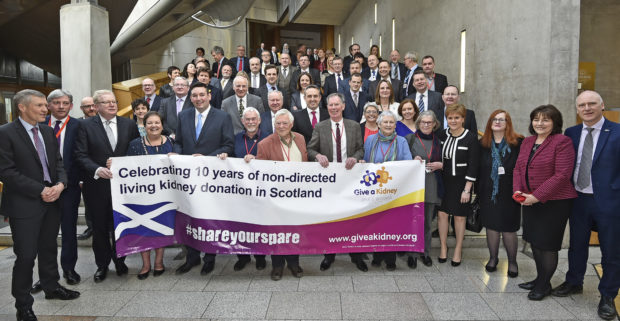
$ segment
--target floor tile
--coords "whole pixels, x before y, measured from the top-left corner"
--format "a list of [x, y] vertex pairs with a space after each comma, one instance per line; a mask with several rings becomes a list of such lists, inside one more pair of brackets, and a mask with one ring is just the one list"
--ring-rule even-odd
[[130, 300], [139, 292], [135, 291], [94, 291], [83, 291], [78, 299], [67, 302], [69, 303], [55, 313], [58, 315], [89, 316], [113, 316]]
[[260, 319], [265, 318], [271, 297], [271, 293], [267, 292], [220, 292], [215, 294], [215, 295], [202, 317], [205, 318], [237, 318], [244, 319], [253, 318]]
[[141, 291], [128, 302], [116, 315], [127, 317], [168, 317], [172, 316], [180, 318], [200, 318], [215, 294], [211, 292], [180, 292], [158, 291]]
[[357, 320], [361, 319], [410, 320], [416, 319], [427, 320], [432, 318], [429, 309], [420, 294], [414, 293], [341, 293], [342, 307], [342, 313], [343, 319], [350, 319]]
[[433, 318], [440, 320], [495, 320], [499, 318], [490, 308], [478, 293], [423, 293], [422, 295], [432, 314]]
[[353, 292], [353, 284], [351, 276], [305, 276], [299, 280], [299, 286], [298, 291], [303, 292]]
[[572, 319], [576, 317], [551, 297], [548, 297], [541, 301], [532, 301], [528, 299], [526, 293], [482, 293], [481, 296], [492, 310], [503, 320], [529, 320]]
[[266, 319], [302, 319], [321, 320], [342, 319], [340, 298], [340, 294], [327, 292], [323, 293], [282, 292], [273, 292]]
[[367, 275], [358, 275], [352, 277], [353, 281], [353, 287], [355, 292], [398, 292], [398, 287], [397, 287], [393, 276], [389, 276], [381, 275], [383, 276]]

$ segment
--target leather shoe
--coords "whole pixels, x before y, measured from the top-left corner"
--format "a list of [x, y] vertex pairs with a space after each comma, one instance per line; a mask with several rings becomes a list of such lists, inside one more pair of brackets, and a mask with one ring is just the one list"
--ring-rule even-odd
[[38, 320], [31, 307], [27, 309], [18, 309], [16, 315], [18, 321], [36, 321]]
[[303, 269], [298, 265], [296, 266], [289, 266], [289, 269], [294, 277], [299, 278], [303, 277]]
[[330, 268], [330, 267], [333, 262], [334, 261], [327, 258], [324, 258], [320, 264], [320, 270], [323, 271], [324, 271]]
[[195, 266], [199, 265], [201, 263], [199, 262], [194, 263], [188, 262], [186, 262], [178, 268], [176, 269], [175, 274], [180, 275], [178, 274], [183, 274], [188, 272]]
[[361, 271], [363, 272], [367, 272], [368, 270], [368, 268], [365, 262], [361, 259], [353, 260], [352, 258], [352, 263], [354, 263], [357, 268]]
[[386, 263], [386, 270], [390, 271], [394, 271], [396, 268], [396, 264], [394, 263]]
[[72, 300], [77, 298], [80, 296], [80, 292], [70, 290], [62, 286], [58, 286], [56, 289], [51, 292], [46, 292], [45, 295], [45, 299], [51, 299], [68, 300]]
[[99, 283], [105, 280], [107, 276], [108, 268], [106, 267], [104, 268], [98, 268], [94, 276], [94, 281], [95, 283]]
[[214, 269], [214, 262], [210, 261], [212, 262], [205, 262], [203, 266], [200, 273], [202, 275], [206, 275], [213, 271]]
[[371, 262], [371, 266], [376, 267], [381, 267], [381, 261], [376, 259], [373, 259]]
[[492, 261], [490, 259], [488, 262], [485, 267], [485, 270], [488, 272], [495, 272], [497, 270], [498, 260], [499, 259], [496, 259], [493, 261], [494, 265], [491, 265]]
[[603, 319], [608, 320], [612, 320], [618, 316], [614, 303], [614, 299], [610, 297], [602, 296], [600, 302], [598, 306], [598, 315]]
[[283, 267], [274, 267], [272, 270], [271, 275], [271, 279], [275, 281], [281, 280], [283, 272]]
[[460, 260], [459, 262], [457, 262], [453, 260], [451, 260], [451, 264], [453, 267], [457, 267], [461, 264]]
[[83, 233], [77, 236], [77, 239], [80, 240], [85, 240], [91, 237], [92, 235], [92, 228], [87, 228]]
[[525, 290], [533, 290], [535, 286], [535, 281], [537, 280], [533, 280], [528, 282], [518, 284], [518, 287]]
[[67, 270], [63, 272], [63, 276], [68, 284], [71, 285], [75, 285], [80, 283], [81, 279], [80, 275], [75, 272], [77, 271], [73, 270]]
[[409, 256], [407, 260], [407, 264], [409, 267], [409, 268], [413, 269], [417, 268], [417, 257], [415, 257]]
[[511, 278], [516, 278], [518, 275], [518, 271], [514, 272], [516, 271], [512, 271], [508, 270], [507, 272], [507, 276]]
[[254, 258], [257, 260], [255, 265], [257, 270], [264, 270], [266, 267], [266, 261], [264, 256], [259, 256]]
[[42, 292], [42, 286], [40, 282], [41, 281], [38, 281], [34, 283], [30, 291], [31, 294], [35, 294], [40, 292], [41, 290]]
[[578, 294], [583, 292], [583, 286], [579, 285], [580, 286], [573, 285], [568, 282], [565, 281], [564, 283], [552, 290], [551, 294], [554, 296], [559, 297], [564, 297], [568, 296], [572, 294]]
[[137, 277], [139, 280], [143, 280], [147, 278], [148, 278], [149, 274], [150, 274], [150, 270], [144, 273], [139, 273], [137, 276]]
[[433, 262], [430, 256], [421, 256], [422, 262], [425, 266], [429, 267], [432, 266]]
[[534, 301], [539, 301], [543, 299], [547, 296], [551, 294], [551, 286], [544, 291], [543, 292], [539, 292], [535, 290], [530, 291], [528, 294], [528, 299]]
[[233, 269], [235, 271], [240, 271], [244, 269], [245, 267], [250, 261], [249, 259], [238, 259], [236, 263], [234, 264]]
[[161, 275], [165, 272], [165, 267], [161, 267], [163, 268], [160, 270], [153, 270], [153, 276], [156, 277], [160, 276]]
[[127, 274], [128, 274], [128, 269], [127, 265], [123, 262], [119, 262], [115, 264], [116, 272], [117, 275], [120, 276]]

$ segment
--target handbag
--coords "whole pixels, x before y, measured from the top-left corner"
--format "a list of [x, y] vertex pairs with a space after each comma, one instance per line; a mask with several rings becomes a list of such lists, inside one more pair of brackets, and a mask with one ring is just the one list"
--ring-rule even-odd
[[473, 195], [472, 200], [470, 206], [471, 210], [466, 220], [466, 229], [471, 232], [480, 233], [482, 229], [482, 224], [480, 216], [480, 208], [479, 199], [477, 195]]

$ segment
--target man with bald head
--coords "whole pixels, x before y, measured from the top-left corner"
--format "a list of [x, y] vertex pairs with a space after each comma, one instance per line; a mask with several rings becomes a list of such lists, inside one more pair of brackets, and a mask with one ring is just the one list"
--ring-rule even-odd
[[565, 135], [571, 138], [576, 152], [576, 162], [573, 180], [578, 196], [574, 201], [570, 220], [570, 245], [568, 254], [569, 268], [564, 283], [552, 291], [552, 295], [561, 297], [573, 294], [582, 293], [584, 277], [588, 263], [589, 242], [592, 229], [596, 227], [602, 255], [603, 274], [598, 287], [601, 297], [598, 307], [598, 316], [606, 320], [611, 320], [618, 317], [614, 302], [620, 287], [620, 204], [620, 162], [618, 158], [620, 154], [620, 125], [607, 119], [602, 115], [605, 107], [602, 97], [596, 91], [584, 91], [576, 98], [576, 111], [584, 123], [566, 129]]
[[97, 113], [96, 105], [95, 105], [92, 97], [89, 96], [85, 97], [81, 100], [80, 110], [81, 109], [84, 115], [82, 118], [83, 119], [95, 116]]
[[291, 56], [287, 53], [281, 53], [279, 63], [280, 61], [280, 66], [278, 66], [278, 86], [281, 88], [289, 88], [291, 81], [292, 75], [297, 69], [297, 67], [291, 65]]

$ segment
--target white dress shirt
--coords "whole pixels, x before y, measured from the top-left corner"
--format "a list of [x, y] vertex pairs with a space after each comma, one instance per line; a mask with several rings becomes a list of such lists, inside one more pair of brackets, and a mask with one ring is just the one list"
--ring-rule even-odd
[[[65, 138], [66, 128], [66, 122], [70, 119], [67, 115], [64, 119], [62, 119], [60, 124], [59, 125], [62, 130], [60, 133], [60, 144], [59, 148], [61, 157], [64, 158], [64, 153], [63, 155]], [[50, 122], [47, 124], [51, 127], [54, 128], [57, 120], [54, 116], [50, 116]], [[64, 128], [62, 127], [65, 126]]]
[[424, 103], [424, 110], [429, 110], [428, 99], [428, 91], [427, 89], [424, 93], [420, 93], [416, 91], [416, 96], [415, 101], [417, 106], [418, 104], [418, 108], [419, 106], [420, 95], [424, 95], [422, 99]]
[[251, 85], [252, 88], [259, 88], [260, 84], [260, 73], [254, 74], [255, 73], [250, 73]]
[[[587, 126], [583, 123], [583, 127], [578, 148], [577, 158], [573, 176], [575, 189], [579, 192], [584, 193], [592, 194], [593, 192], [591, 176], [590, 177], [590, 184], [585, 188], [581, 189], [577, 184], [578, 173], [581, 160], [584, 142], [588, 133]], [[600, 135], [605, 119], [603, 116], [598, 122], [590, 127], [595, 129], [592, 132], [593, 143], [592, 156], [593, 158], [595, 153], [598, 139]]]
[[248, 107], [247, 100], [247, 94], [243, 97], [241, 97], [241, 98], [235, 95], [237, 103], [237, 107], [239, 111], [239, 101], [242, 100], [243, 102], [243, 107], [244, 109]]
[[330, 120], [331, 124], [332, 136], [332, 141], [333, 149], [332, 147], [333, 157], [333, 162], [337, 162], [337, 156], [336, 156], [338, 152], [336, 148], [336, 124], [338, 123], [340, 128], [341, 136], [341, 147], [340, 152], [342, 159], [342, 163], [347, 159], [346, 132], [344, 126], [344, 122], [342, 118], [339, 122], [335, 122], [332, 120]]

